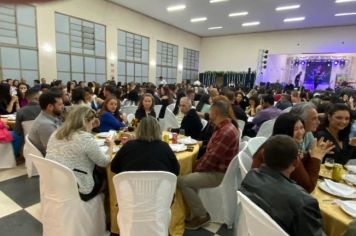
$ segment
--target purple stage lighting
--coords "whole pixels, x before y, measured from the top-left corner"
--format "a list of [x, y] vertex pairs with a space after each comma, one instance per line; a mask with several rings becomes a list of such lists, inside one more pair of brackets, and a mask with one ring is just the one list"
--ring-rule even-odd
[[337, 61], [336, 59], [334, 62], [334, 65], [338, 65], [339, 63], [338, 59]]
[[305, 61], [303, 61], [302, 60], [301, 65], [305, 65]]

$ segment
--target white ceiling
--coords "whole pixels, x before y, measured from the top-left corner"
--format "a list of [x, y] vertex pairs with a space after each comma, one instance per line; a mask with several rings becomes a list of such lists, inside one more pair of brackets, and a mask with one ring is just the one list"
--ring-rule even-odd
[[[319, 27], [328, 26], [349, 25], [356, 24], [356, 15], [351, 16], [335, 17], [335, 13], [356, 12], [356, 1], [354, 2], [336, 4], [334, 0], [230, 0], [226, 2], [212, 4], [207, 0], [108, 0], [156, 19], [200, 36], [213, 36], [254, 32], [271, 31], [291, 29]], [[280, 12], [274, 11], [277, 6], [300, 4], [302, 6], [298, 9]], [[181, 11], [171, 12], [166, 11], [167, 7], [180, 4], [185, 4], [187, 8]], [[293, 17], [300, 17], [303, 16], [307, 18], [302, 22], [284, 23], [282, 19]], [[246, 11], [250, 13], [246, 16], [236, 17], [232, 18], [228, 17], [228, 13]], [[260, 21], [260, 25], [251, 27], [241, 27], [242, 22]], [[207, 22], [191, 23], [189, 19], [197, 17], [208, 17]], [[224, 28], [217, 30], [208, 30], [208, 27], [221, 26]]]

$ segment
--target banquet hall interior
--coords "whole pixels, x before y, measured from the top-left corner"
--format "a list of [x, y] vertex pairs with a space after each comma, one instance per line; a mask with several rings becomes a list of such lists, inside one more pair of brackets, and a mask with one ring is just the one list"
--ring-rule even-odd
[[356, 235], [356, 86], [356, 0], [33, 0], [0, 0], [0, 235], [61, 236], [101, 235], [142, 236], [169, 235], [173, 236], [318, 235], [340, 236]]

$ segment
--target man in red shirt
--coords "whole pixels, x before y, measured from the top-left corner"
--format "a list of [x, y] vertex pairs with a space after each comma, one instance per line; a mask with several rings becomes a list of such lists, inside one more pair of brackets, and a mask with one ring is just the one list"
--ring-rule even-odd
[[239, 150], [239, 131], [231, 122], [229, 118], [229, 110], [231, 105], [227, 101], [217, 100], [211, 106], [209, 116], [210, 120], [215, 127], [214, 133], [208, 143], [206, 152], [199, 160], [193, 173], [183, 176], [178, 177], [178, 186], [182, 192], [183, 196], [191, 211], [191, 216], [187, 219], [186, 224], [187, 229], [195, 230], [209, 222], [210, 218], [201, 201], [198, 195], [198, 190], [201, 188], [207, 188], [219, 186], [230, 162], [237, 154]]

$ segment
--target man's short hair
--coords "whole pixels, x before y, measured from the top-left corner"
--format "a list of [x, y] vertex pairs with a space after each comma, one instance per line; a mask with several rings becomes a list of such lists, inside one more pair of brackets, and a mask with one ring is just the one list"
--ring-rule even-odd
[[290, 136], [284, 135], [276, 135], [269, 138], [264, 144], [264, 160], [266, 165], [270, 168], [277, 171], [282, 171], [288, 168], [293, 162], [297, 158], [298, 152], [298, 148], [296, 143]]
[[28, 89], [25, 94], [25, 98], [29, 100], [31, 100], [36, 96], [39, 94], [40, 90], [38, 87], [33, 87], [29, 89]]
[[294, 106], [292, 108], [290, 112], [292, 114], [296, 115], [300, 117], [305, 121], [307, 118], [309, 110], [314, 109], [316, 109], [316, 107], [313, 103], [309, 102], [304, 102], [297, 104]]
[[113, 85], [106, 85], [105, 88], [105, 90], [109, 92], [110, 93], [115, 96], [116, 94], [116, 87]]
[[274, 100], [273, 96], [269, 94], [264, 94], [266, 95], [263, 95], [262, 99], [264, 103], [267, 103], [273, 106], [274, 104]]
[[41, 95], [39, 99], [39, 103], [42, 110], [44, 110], [46, 109], [48, 105], [52, 104], [53, 106], [56, 102], [57, 97], [58, 98], [62, 98], [62, 94], [51, 90], [46, 93], [41, 94]]
[[212, 102], [211, 109], [216, 109], [220, 116], [227, 117], [229, 117], [229, 113], [230, 105], [228, 101], [227, 100], [223, 100], [219, 99]]

